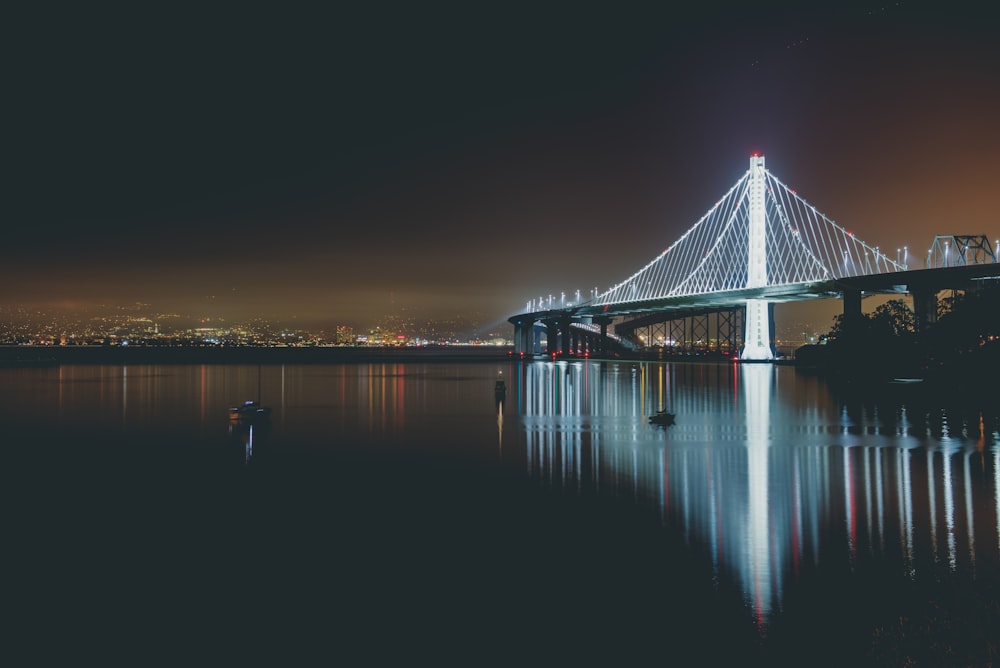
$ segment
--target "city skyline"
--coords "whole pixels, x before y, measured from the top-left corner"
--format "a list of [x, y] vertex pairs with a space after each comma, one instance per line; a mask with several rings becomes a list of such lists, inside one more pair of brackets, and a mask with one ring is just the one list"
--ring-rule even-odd
[[[448, 7], [330, 10], [299, 15], [264, 12], [107, 15], [87, 12], [23, 17], [13, 91], [7, 236], [0, 252], [0, 304], [53, 310], [142, 301], [173, 311], [310, 323], [369, 323], [387, 312], [390, 298], [435, 318], [474, 311], [500, 323], [537, 296], [603, 289], [627, 277], [686, 231], [741, 174], [751, 151], [767, 155], [769, 168], [822, 212], [890, 255], [905, 246], [916, 264], [936, 234], [1000, 234], [991, 199], [1000, 148], [1000, 49], [979, 9], [920, 9], [906, 4], [807, 9], [775, 2], [751, 9], [725, 5], [677, 12], [642, 5], [567, 13], [543, 6], [524, 14], [464, 10]], [[829, 323], [839, 304], [800, 306], [795, 319]]]
[[419, 313], [404, 308], [384, 314], [370, 322], [358, 324], [341, 322], [336, 324], [272, 320], [257, 317], [243, 320], [231, 320], [220, 316], [164, 311], [151, 304], [137, 303], [126, 305], [100, 305], [87, 310], [54, 310], [41, 311], [0, 306], [0, 345], [123, 345], [148, 343], [154, 345], [188, 345], [192, 344], [270, 346], [281, 345], [419, 345], [503, 343], [509, 339], [506, 323], [486, 322], [482, 313], [456, 314], [449, 318], [430, 319]]
[[[360, 325], [346, 324], [321, 325], [292, 321], [275, 321], [259, 318], [236, 320], [163, 311], [150, 304], [138, 303], [127, 305], [102, 305], [87, 311], [33, 311], [18, 307], [0, 306], [0, 345], [84, 346], [105, 345], [162, 345], [276, 346], [391, 345], [414, 346], [439, 345], [514, 345], [507, 321], [486, 322], [482, 313], [457, 314], [450, 318], [434, 320], [405, 309], [385, 314], [371, 322]], [[791, 354], [797, 346], [822, 342], [832, 328], [826, 325], [780, 317], [775, 330], [775, 343], [782, 354]], [[711, 347], [717, 342], [713, 337], [707, 340], [689, 341], [688, 345]]]

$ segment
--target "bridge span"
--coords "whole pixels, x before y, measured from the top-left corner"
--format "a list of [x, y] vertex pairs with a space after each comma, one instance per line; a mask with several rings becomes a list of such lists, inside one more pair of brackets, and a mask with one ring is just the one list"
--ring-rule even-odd
[[[947, 290], [975, 291], [989, 281], [1000, 281], [1000, 262], [987, 264], [964, 265], [941, 268], [909, 270], [890, 274], [876, 274], [804, 284], [762, 287], [622, 303], [611, 306], [588, 303], [519, 314], [508, 319], [515, 329], [515, 353], [521, 356], [584, 351], [589, 355], [607, 354], [615, 348], [630, 348], [624, 341], [636, 340], [624, 333], [646, 325], [697, 317], [716, 316], [715, 339], [723, 349], [735, 351], [741, 340], [736, 328], [745, 321], [744, 309], [748, 299], [762, 300], [769, 305], [818, 299], [842, 299], [846, 324], [861, 316], [863, 297], [873, 295], [896, 295], [912, 297], [918, 330], [933, 324], [937, 319], [938, 293]], [[544, 352], [539, 347], [539, 330], [544, 330], [547, 343]], [[616, 330], [609, 336], [609, 327], [617, 322]], [[768, 341], [773, 351], [775, 343], [772, 335]], [[705, 333], [710, 333], [707, 323], [701, 327]], [[773, 331], [773, 306], [769, 311]]]
[[[860, 320], [862, 296], [878, 294], [912, 295], [918, 328], [926, 327], [937, 319], [937, 294], [943, 290], [973, 290], [1000, 277], [1000, 264], [985, 235], [943, 237], [945, 253], [944, 265], [913, 270], [860, 240], [817, 210], [764, 169], [764, 157], [752, 155], [748, 172], [682, 237], [632, 276], [586, 302], [552, 308], [541, 299], [529, 302], [525, 311], [508, 319], [515, 328], [515, 352], [520, 356], [561, 353], [607, 355], [613, 348], [636, 349], [644, 344], [633, 335], [637, 327], [678, 319], [715, 316], [717, 341], [726, 340], [729, 353], [739, 349], [741, 360], [769, 360], [775, 355], [773, 304], [805, 300], [837, 298], [843, 300], [845, 332], [856, 318]], [[539, 344], [542, 332], [547, 340], [544, 354]], [[699, 329], [708, 335], [707, 318]]]

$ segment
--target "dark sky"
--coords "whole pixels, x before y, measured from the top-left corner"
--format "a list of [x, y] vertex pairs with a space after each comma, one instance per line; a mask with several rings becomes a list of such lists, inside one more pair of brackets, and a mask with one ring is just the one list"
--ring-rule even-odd
[[360, 3], [365, 8], [312, 10], [237, 4], [225, 9], [46, 9], [10, 18], [5, 103], [4, 241], [0, 245], [0, 304], [54, 306], [141, 302], [194, 315], [272, 318], [363, 326], [395, 306], [439, 316], [475, 311], [503, 320], [537, 295], [608, 287], [639, 269], [698, 220], [745, 172], [751, 151], [763, 152], [771, 172], [836, 221], [883, 250], [908, 245], [922, 261], [935, 233], [1000, 235], [1000, 44], [993, 19], [959, 4], [831, 3], [807, 11], [785, 3], [745, 3], [741, 9], [706, 1], [700, 9], [670, 10], [667, 4]]

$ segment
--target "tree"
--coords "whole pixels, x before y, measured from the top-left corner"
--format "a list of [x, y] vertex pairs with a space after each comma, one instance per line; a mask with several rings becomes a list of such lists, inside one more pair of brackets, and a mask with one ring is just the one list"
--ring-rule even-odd
[[916, 332], [914, 311], [901, 299], [891, 300], [878, 307], [870, 314], [861, 314], [846, 333], [843, 315], [838, 315], [828, 336], [830, 350], [823, 356], [833, 372], [855, 377], [919, 375], [976, 394], [997, 393], [993, 371], [1000, 367], [1000, 285], [985, 284], [978, 289], [947, 299], [938, 321], [924, 331]]
[[916, 324], [914, 311], [901, 299], [895, 299], [878, 306], [869, 318], [873, 333], [886, 337], [895, 337], [907, 339], [912, 339], [916, 331]]
[[[859, 339], [866, 343], [890, 339], [901, 339], [910, 340], [915, 337], [916, 329], [915, 313], [902, 299], [895, 299], [878, 306], [872, 314], [861, 314], [856, 325]], [[826, 337], [829, 342], [843, 341], [845, 337], [844, 314], [840, 314], [835, 317], [833, 326]]]
[[985, 285], [975, 292], [968, 292], [960, 299], [954, 300], [950, 305], [950, 310], [921, 336], [929, 366], [935, 376], [974, 395], [979, 394], [996, 396], [995, 370], [1000, 367], [1000, 286]]

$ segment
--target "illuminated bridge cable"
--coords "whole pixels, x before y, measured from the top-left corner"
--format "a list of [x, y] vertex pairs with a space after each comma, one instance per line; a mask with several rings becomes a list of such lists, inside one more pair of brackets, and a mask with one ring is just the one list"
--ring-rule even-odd
[[[614, 305], [629, 302], [698, 295], [746, 288], [750, 273], [748, 263], [750, 227], [751, 169], [697, 222], [673, 244], [633, 275], [591, 300], [595, 305]], [[877, 248], [869, 245], [819, 211], [763, 167], [767, 286], [790, 285], [905, 270], [905, 266], [892, 260]]]

